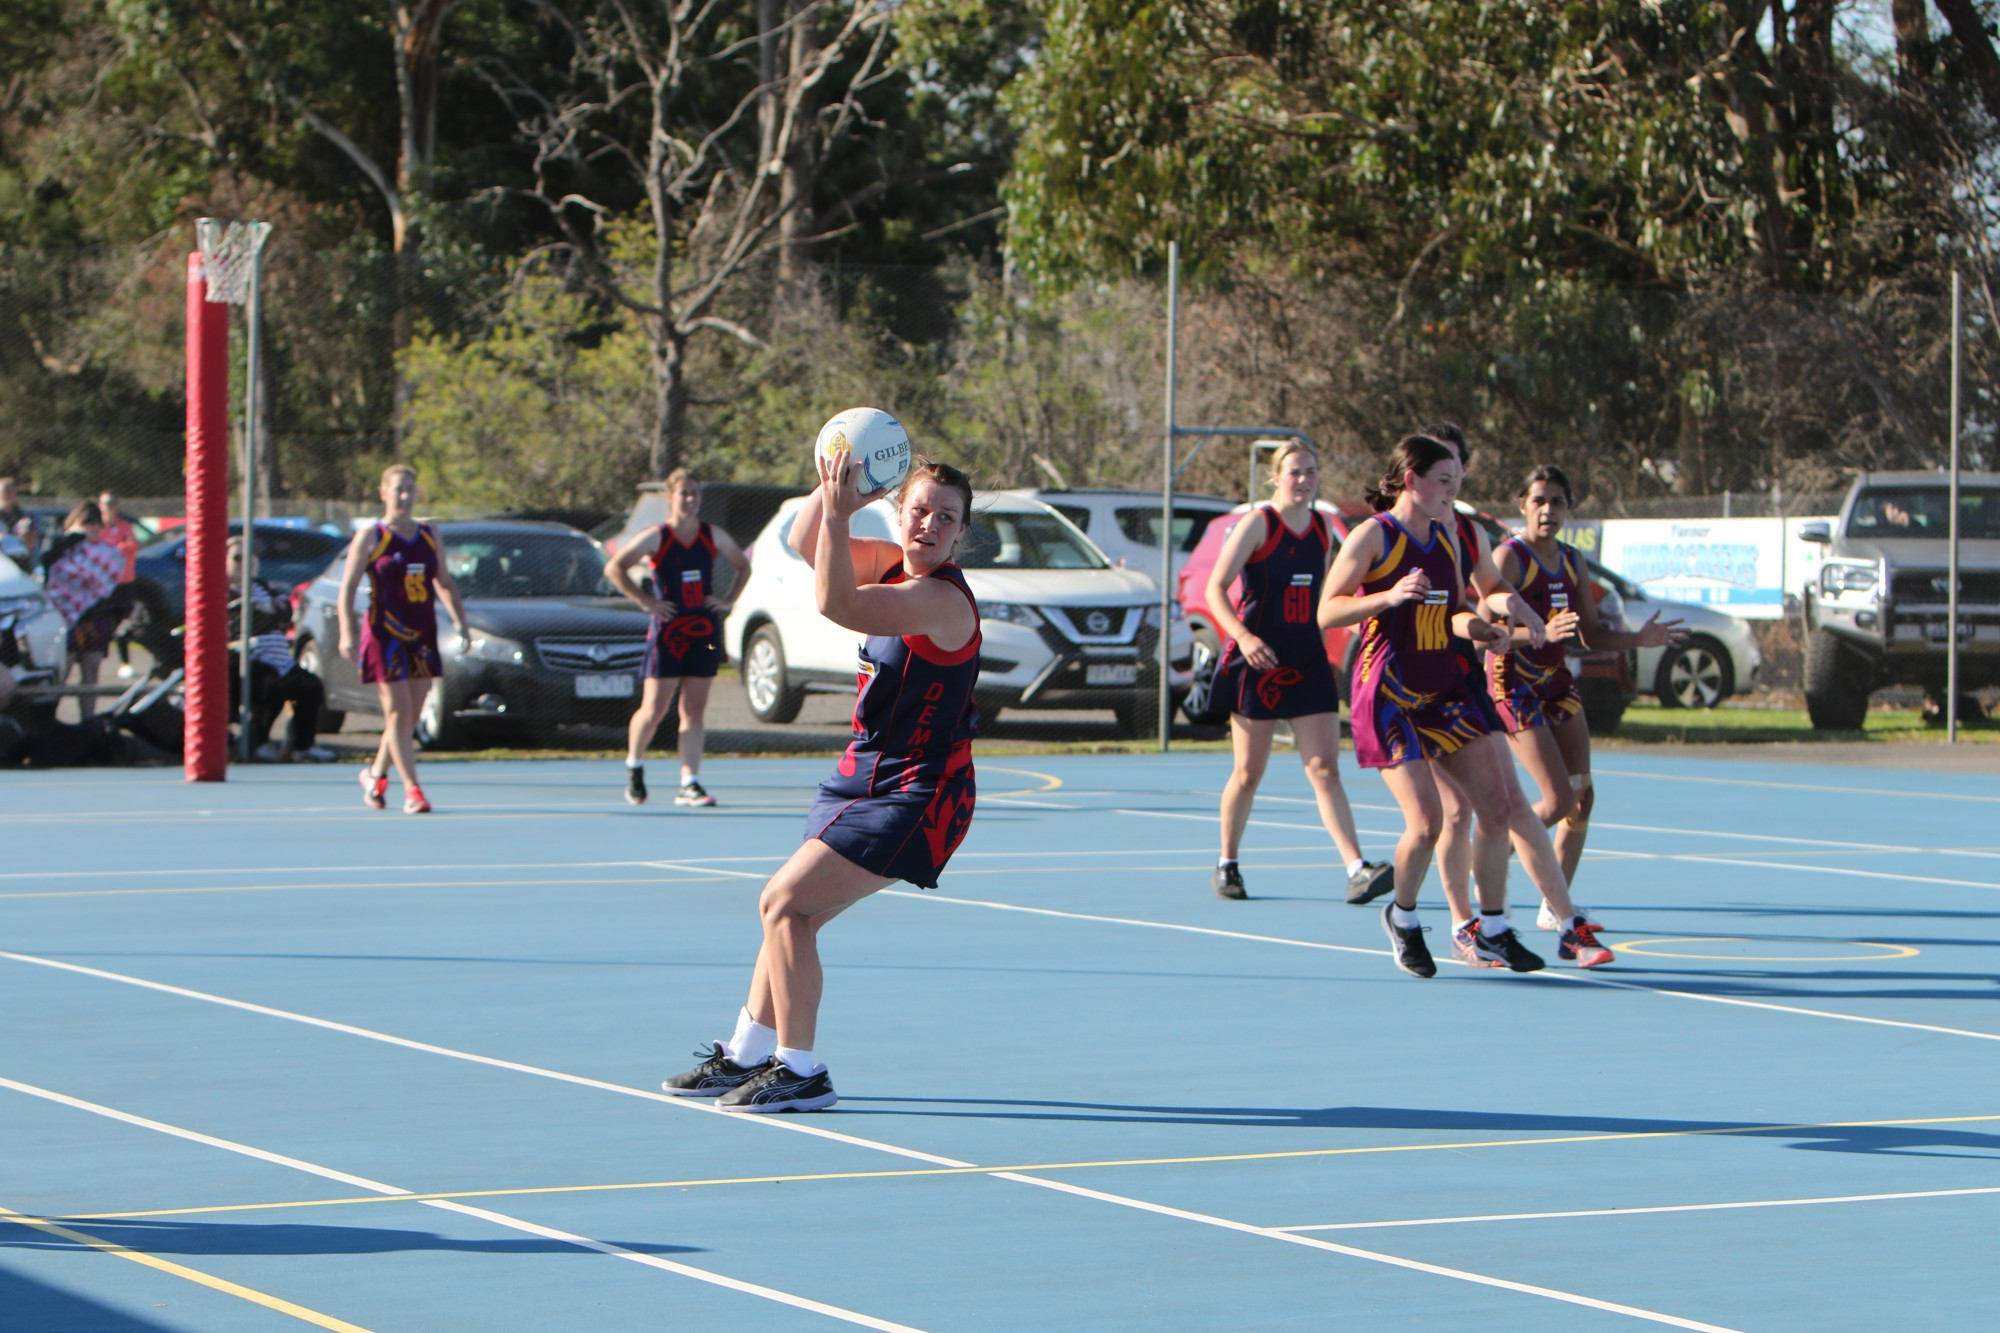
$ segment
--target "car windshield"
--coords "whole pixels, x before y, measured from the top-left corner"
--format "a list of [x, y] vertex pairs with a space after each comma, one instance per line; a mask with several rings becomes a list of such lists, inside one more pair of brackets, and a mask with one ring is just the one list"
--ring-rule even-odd
[[1050, 512], [997, 511], [982, 513], [975, 511], [973, 523], [960, 548], [957, 563], [966, 568], [1055, 569], [1103, 569], [1109, 567], [1100, 552], [1059, 516]]
[[[1938, 538], [1949, 537], [1949, 491], [1943, 486], [1884, 486], [1865, 489], [1855, 501], [1849, 525], [1852, 534], [1879, 538], [1913, 537]], [[1960, 493], [1960, 537], [1967, 539], [2000, 539], [2000, 487], [1962, 487]]]
[[[1150, 507], [1122, 507], [1115, 513], [1121, 534], [1134, 543], [1158, 548], [1161, 510], [1157, 505]], [[1172, 528], [1174, 544], [1177, 550], [1191, 553], [1214, 514], [1210, 511], [1190, 508], [1175, 508]]]
[[532, 534], [514, 536], [445, 534], [449, 565], [462, 594], [469, 598], [505, 598], [609, 595], [612, 591], [604, 575], [605, 562], [599, 547], [580, 535]]

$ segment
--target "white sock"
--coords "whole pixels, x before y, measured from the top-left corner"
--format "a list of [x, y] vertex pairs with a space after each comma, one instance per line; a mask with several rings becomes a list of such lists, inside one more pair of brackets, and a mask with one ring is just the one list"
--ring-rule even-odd
[[629, 770], [642, 770], [644, 766], [643, 759], [633, 759], [628, 757], [625, 761], [625, 767]]
[[1508, 920], [1504, 913], [1494, 913], [1490, 914], [1482, 913], [1480, 922], [1482, 934], [1489, 938], [1496, 937], [1510, 928]]
[[1391, 912], [1391, 920], [1398, 927], [1404, 929], [1418, 928], [1421, 924], [1421, 919], [1415, 909], [1404, 909], [1397, 905], [1392, 905]]
[[811, 1050], [778, 1046], [775, 1052], [776, 1056], [791, 1072], [801, 1075], [808, 1075], [818, 1070], [820, 1066]]
[[1237, 858], [1220, 858], [1217, 864], [1217, 869], [1224, 869], [1238, 865]]
[[731, 1061], [744, 1068], [759, 1066], [767, 1062], [778, 1045], [776, 1029], [758, 1023], [746, 1008], [740, 1010], [735, 1029], [724, 1050]]
[[1365, 859], [1360, 857], [1356, 857], [1346, 865], [1346, 873], [1351, 877], [1359, 872], [1366, 864]]

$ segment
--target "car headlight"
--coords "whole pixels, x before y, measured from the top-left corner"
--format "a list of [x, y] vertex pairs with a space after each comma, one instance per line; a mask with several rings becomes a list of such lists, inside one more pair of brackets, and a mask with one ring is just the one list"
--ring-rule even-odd
[[481, 633], [475, 630], [468, 637], [465, 655], [478, 660], [506, 664], [518, 664], [524, 661], [525, 653], [522, 645], [514, 641]]
[[1828, 562], [1820, 570], [1820, 588], [1823, 595], [1836, 596], [1849, 592], [1872, 592], [1878, 587], [1879, 571], [1875, 565]]
[[1033, 608], [1025, 605], [1000, 602], [981, 603], [980, 611], [983, 618], [1019, 626], [1025, 629], [1034, 630], [1041, 628], [1045, 622], [1042, 616]]
[[[1150, 604], [1144, 609], [1143, 624], [1149, 628], [1159, 628], [1162, 622], [1160, 605]], [[1184, 619], [1185, 611], [1178, 601], [1171, 604], [1170, 616], [1172, 621], [1177, 623]]]

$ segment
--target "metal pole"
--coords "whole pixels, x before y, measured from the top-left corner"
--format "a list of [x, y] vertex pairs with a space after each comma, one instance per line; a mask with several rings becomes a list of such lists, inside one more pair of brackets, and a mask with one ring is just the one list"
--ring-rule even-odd
[[1164, 754], [1170, 750], [1172, 699], [1170, 684], [1172, 610], [1176, 590], [1173, 583], [1173, 502], [1175, 486], [1176, 397], [1179, 243], [1170, 241], [1168, 259], [1168, 296], [1162, 485], [1160, 603], [1160, 619], [1158, 643], [1158, 693], [1159, 751]]
[[1947, 743], [1956, 743], [1959, 717], [1959, 637], [1960, 533], [1960, 454], [1962, 278], [1954, 269], [1952, 285], [1952, 330], [1950, 408], [1950, 509], [1949, 532], [1947, 689]]
[[251, 653], [253, 609], [252, 582], [255, 570], [255, 545], [254, 535], [260, 377], [260, 296], [263, 246], [269, 230], [268, 225], [258, 224], [251, 256], [249, 284], [245, 306], [247, 336], [244, 439], [244, 490], [243, 557], [239, 627], [240, 643], [238, 652], [240, 717], [239, 754], [244, 763], [251, 759], [253, 695]]

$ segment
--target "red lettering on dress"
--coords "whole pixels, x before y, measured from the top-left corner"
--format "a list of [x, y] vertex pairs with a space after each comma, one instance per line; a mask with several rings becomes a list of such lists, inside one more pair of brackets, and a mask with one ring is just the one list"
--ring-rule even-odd
[[936, 702], [942, 698], [946, 687], [944, 681], [934, 681], [927, 687], [923, 697], [928, 702]]

